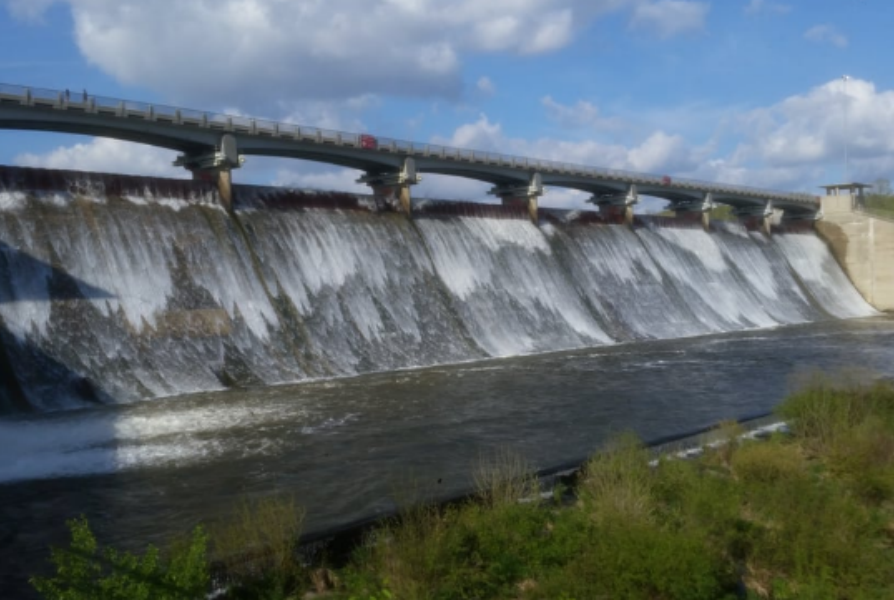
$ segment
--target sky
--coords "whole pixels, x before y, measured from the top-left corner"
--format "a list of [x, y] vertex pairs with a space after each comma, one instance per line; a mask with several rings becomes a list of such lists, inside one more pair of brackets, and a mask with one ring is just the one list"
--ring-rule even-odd
[[[324, 128], [604, 167], [819, 194], [819, 185], [847, 180], [894, 179], [894, 69], [890, 69], [894, 2], [887, 0], [195, 0], [0, 0], [0, 83], [56, 89], [258, 117]], [[108, 139], [39, 132], [0, 131], [0, 164], [188, 178], [188, 172], [171, 164], [176, 155], [171, 151]], [[234, 182], [367, 192], [355, 171], [313, 162], [249, 156]], [[486, 200], [487, 183], [425, 174], [413, 191], [415, 197]], [[550, 188], [540, 202], [547, 207], [583, 207], [586, 193]]]

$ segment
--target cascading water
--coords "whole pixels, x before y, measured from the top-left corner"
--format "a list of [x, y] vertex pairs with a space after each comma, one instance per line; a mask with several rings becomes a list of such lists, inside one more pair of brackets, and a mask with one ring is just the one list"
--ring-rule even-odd
[[539, 227], [495, 206], [488, 217], [425, 213], [411, 221], [352, 196], [238, 186], [235, 218], [221, 209], [212, 190], [199, 183], [6, 168], [0, 174], [0, 304], [4, 411], [64, 409], [90, 402], [124, 402], [243, 385], [254, 386], [468, 360], [594, 346], [641, 339], [662, 339], [873, 314], [814, 233], [784, 234], [768, 238], [735, 225], [716, 225], [710, 234], [697, 227], [668, 227], [656, 218], [637, 228], [548, 220]]

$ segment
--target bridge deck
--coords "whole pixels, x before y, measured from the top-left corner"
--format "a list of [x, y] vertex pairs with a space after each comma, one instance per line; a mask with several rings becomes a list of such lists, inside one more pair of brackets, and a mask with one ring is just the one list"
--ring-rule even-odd
[[413, 157], [420, 172], [443, 173], [478, 179], [496, 184], [525, 182], [532, 173], [540, 173], [544, 184], [592, 191], [597, 194], [619, 193], [634, 183], [640, 193], [675, 200], [697, 199], [709, 192], [715, 201], [738, 205], [762, 205], [771, 200], [777, 208], [806, 212], [819, 210], [819, 198], [813, 195], [650, 174], [399, 140], [365, 134], [343, 132], [248, 117], [215, 113], [69, 92], [0, 84], [0, 128], [57, 131], [112, 137], [166, 147], [185, 152], [195, 152], [215, 146], [225, 132], [237, 138], [239, 153], [253, 155], [282, 156], [322, 161], [374, 172], [384, 172], [397, 168], [405, 157]]

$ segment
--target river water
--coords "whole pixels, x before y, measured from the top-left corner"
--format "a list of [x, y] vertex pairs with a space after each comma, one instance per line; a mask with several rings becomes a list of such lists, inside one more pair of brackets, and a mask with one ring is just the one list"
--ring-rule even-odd
[[894, 321], [866, 305], [815, 233], [798, 228], [778, 231], [771, 239], [733, 223], [716, 223], [711, 231], [661, 218], [639, 218], [634, 228], [606, 223], [593, 216], [547, 211], [537, 226], [512, 210], [419, 202], [414, 220], [382, 211], [360, 196], [239, 187], [235, 216], [222, 211], [213, 191], [198, 183], [0, 167], [0, 598], [27, 595], [26, 575], [46, 569], [47, 546], [66, 541], [65, 520], [84, 513], [104, 541], [135, 549], [218, 518], [245, 497], [288, 492], [307, 510], [307, 529], [314, 531], [389, 511], [402, 499], [444, 497], [469, 489], [474, 464], [508, 448], [540, 469], [586, 457], [615, 432], [633, 430], [646, 440], [768, 410], [806, 373], [854, 367], [894, 377]]

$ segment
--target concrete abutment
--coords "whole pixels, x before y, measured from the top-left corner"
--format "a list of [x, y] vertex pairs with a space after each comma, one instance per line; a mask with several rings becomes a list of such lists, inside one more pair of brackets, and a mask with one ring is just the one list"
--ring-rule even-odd
[[816, 230], [828, 245], [835, 258], [865, 300], [878, 310], [890, 312], [894, 310], [894, 221], [854, 209], [855, 203], [851, 195], [832, 195], [822, 198], [823, 219], [816, 224]]

